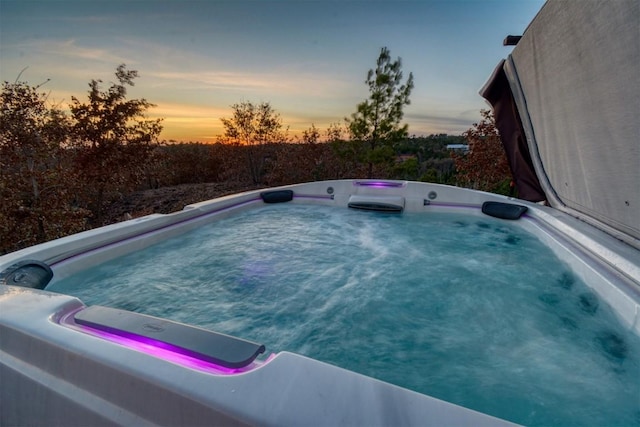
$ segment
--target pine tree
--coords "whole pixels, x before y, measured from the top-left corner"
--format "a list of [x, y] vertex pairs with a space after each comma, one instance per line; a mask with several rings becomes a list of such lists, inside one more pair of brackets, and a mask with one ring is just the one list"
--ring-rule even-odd
[[357, 111], [351, 115], [350, 119], [346, 117], [347, 126], [352, 139], [365, 142], [368, 146], [365, 160], [368, 164], [368, 177], [373, 178], [373, 165], [384, 163], [393, 158], [394, 152], [392, 148], [392, 143], [408, 137], [408, 124], [401, 125], [404, 106], [410, 104], [409, 96], [414, 86], [412, 72], [403, 84], [403, 77], [401, 59], [399, 58], [392, 62], [389, 49], [383, 46], [377, 60], [376, 68], [369, 70], [366, 81], [369, 88], [370, 95], [368, 99], [357, 105]]

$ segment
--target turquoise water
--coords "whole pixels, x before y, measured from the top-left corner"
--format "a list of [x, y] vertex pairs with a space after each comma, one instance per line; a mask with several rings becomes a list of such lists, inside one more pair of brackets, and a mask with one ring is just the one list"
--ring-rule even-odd
[[623, 426], [640, 424], [640, 339], [622, 328], [608, 306], [583, 284], [535, 237], [511, 223], [493, 218], [446, 214], [385, 214], [324, 207], [289, 205], [271, 205], [211, 224], [130, 255], [50, 285], [47, 289], [77, 296], [87, 304], [98, 304], [131, 310], [193, 324], [265, 344], [268, 352], [292, 351], [525, 425]]

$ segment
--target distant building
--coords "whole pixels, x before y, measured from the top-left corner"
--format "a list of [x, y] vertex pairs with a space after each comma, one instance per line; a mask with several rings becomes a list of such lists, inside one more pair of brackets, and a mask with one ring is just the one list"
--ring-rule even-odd
[[467, 144], [449, 144], [445, 147], [449, 150], [458, 152], [467, 153], [469, 150], [469, 145]]

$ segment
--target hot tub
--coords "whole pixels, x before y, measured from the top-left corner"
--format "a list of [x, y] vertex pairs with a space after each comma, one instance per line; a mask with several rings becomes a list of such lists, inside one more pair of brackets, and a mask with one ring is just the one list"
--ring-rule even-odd
[[344, 180], [309, 183], [230, 196], [185, 207], [183, 211], [168, 215], [152, 215], [63, 238], [0, 257], [0, 269], [8, 286], [1, 286], [0, 347], [2, 354], [2, 424], [38, 424], [45, 420], [50, 424], [193, 425], [198, 424], [327, 425], [495, 425], [509, 422], [298, 354], [285, 351], [269, 353], [269, 342], [261, 343], [133, 312], [94, 305], [87, 307], [81, 300], [64, 294], [10, 285], [49, 280], [48, 274], [34, 274], [51, 267], [51, 286], [87, 269], [210, 224], [274, 202], [337, 209], [374, 210], [389, 215], [465, 213], [471, 217], [507, 222], [536, 235], [603, 303], [612, 308], [622, 327], [636, 336], [640, 334], [637, 250], [578, 220], [544, 206], [491, 194], [433, 184], [399, 181]]
[[[413, 426], [509, 425], [508, 419], [527, 424], [602, 424], [637, 425], [640, 421], [639, 384], [628, 379], [637, 374], [640, 325], [640, 214], [637, 105], [640, 97], [637, 25], [640, 9], [636, 0], [621, 0], [611, 3], [548, 1], [525, 32], [512, 52], [497, 68], [481, 94], [493, 105], [497, 123], [522, 200], [441, 185], [401, 181], [347, 180], [308, 183], [235, 195], [187, 206], [180, 212], [168, 215], [151, 215], [52, 241], [0, 257], [0, 420], [1, 425], [322, 425]], [[627, 378], [627, 398], [612, 416], [597, 409], [613, 396], [606, 391], [599, 393], [597, 372], [586, 370], [579, 350], [573, 365], [588, 382], [575, 375], [574, 389], [592, 388], [593, 397], [578, 402], [580, 413], [561, 419], [536, 419], [535, 407], [523, 416], [511, 417], [509, 397], [511, 382], [488, 376], [478, 395], [491, 388], [504, 391], [504, 403], [487, 396], [484, 408], [498, 406], [500, 418], [434, 397], [435, 387], [414, 391], [353, 370], [287, 350], [274, 349], [260, 337], [237, 336], [144, 313], [143, 307], [114, 307], [98, 302], [87, 305], [81, 299], [46, 289], [91, 269], [107, 264], [250, 210], [274, 203], [388, 215], [464, 215], [504, 222], [534, 236], [570, 271], [554, 280], [557, 290], [547, 291], [543, 282], [535, 299], [512, 304], [536, 304], [551, 313], [559, 328], [549, 333], [563, 339], [582, 329], [574, 317], [552, 314], [571, 297], [586, 320], [605, 310], [612, 315], [608, 326], [580, 336], [602, 350], [601, 359], [608, 369], [597, 370], [607, 382]], [[239, 294], [258, 289], [260, 277], [273, 274], [270, 262], [255, 263], [246, 271], [246, 289], [237, 290]], [[486, 309], [464, 316], [469, 328], [481, 333], [494, 311]], [[443, 384], [452, 379], [461, 359], [455, 357], [441, 368]], [[531, 358], [526, 338], [518, 348], [504, 347], [517, 359]], [[376, 276], [364, 274], [348, 283], [354, 289]], [[398, 365], [411, 367], [410, 351], [397, 355]], [[426, 331], [424, 317], [415, 316], [412, 327]], [[464, 251], [458, 255], [469, 270], [478, 260], [464, 258]], [[574, 279], [587, 289], [571, 296]], [[506, 236], [501, 245], [518, 242], [517, 233]], [[474, 352], [460, 351], [467, 363], [473, 363]], [[534, 252], [519, 261], [526, 264], [537, 256]], [[545, 344], [544, 334], [530, 339]], [[370, 336], [379, 339], [379, 323]], [[426, 364], [421, 375], [436, 367]], [[421, 298], [438, 299], [434, 293]]]

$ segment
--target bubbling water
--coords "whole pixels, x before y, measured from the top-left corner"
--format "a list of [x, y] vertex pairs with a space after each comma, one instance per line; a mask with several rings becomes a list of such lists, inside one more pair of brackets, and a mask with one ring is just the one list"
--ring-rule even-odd
[[75, 295], [88, 304], [101, 304], [181, 321], [265, 344], [270, 352], [289, 350], [508, 420], [527, 425], [636, 425], [640, 424], [640, 339], [620, 325], [611, 310], [535, 237], [514, 224], [492, 218], [451, 214], [388, 214], [292, 204], [268, 206], [227, 218], [52, 284], [47, 290]]

